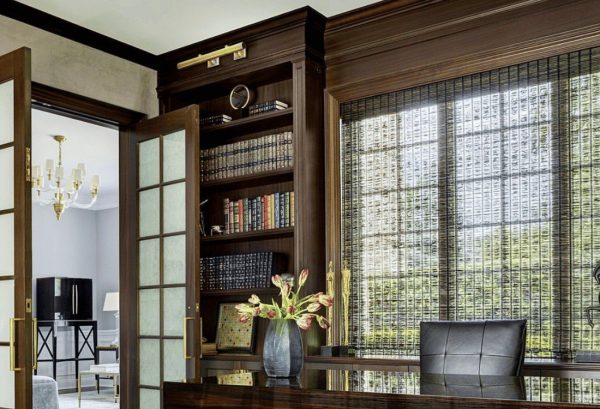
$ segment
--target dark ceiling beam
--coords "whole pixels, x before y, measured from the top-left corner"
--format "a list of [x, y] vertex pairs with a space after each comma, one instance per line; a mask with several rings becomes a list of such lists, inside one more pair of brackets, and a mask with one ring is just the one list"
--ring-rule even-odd
[[2, 0], [0, 3], [0, 14], [38, 28], [108, 53], [152, 69], [157, 69], [158, 65], [158, 57], [153, 54], [125, 43], [70, 22], [13, 0]]

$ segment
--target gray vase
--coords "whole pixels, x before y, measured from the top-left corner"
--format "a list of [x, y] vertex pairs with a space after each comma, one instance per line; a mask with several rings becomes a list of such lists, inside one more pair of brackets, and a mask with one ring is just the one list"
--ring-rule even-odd
[[302, 369], [304, 356], [302, 340], [299, 328], [294, 320], [275, 319], [270, 321], [265, 337], [263, 353], [263, 363], [265, 371], [269, 377], [289, 378], [299, 375]]

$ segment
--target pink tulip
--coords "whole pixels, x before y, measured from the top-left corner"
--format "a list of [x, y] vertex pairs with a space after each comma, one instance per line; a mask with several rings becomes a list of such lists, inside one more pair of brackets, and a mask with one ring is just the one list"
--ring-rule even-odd
[[254, 316], [258, 316], [260, 314], [261, 310], [261, 308], [259, 307], [255, 307], [253, 310], [252, 315]]
[[303, 330], [307, 330], [311, 327], [313, 318], [310, 315], [304, 314], [297, 321], [297, 325]]
[[330, 327], [330, 323], [329, 322], [325, 317], [320, 317], [322, 318], [318, 320], [318, 322], [321, 328], [326, 329], [327, 329]]
[[310, 297], [309, 300], [312, 303], [319, 302], [319, 297], [323, 294], [322, 292], [318, 292]]
[[287, 308], [287, 313], [291, 315], [295, 313], [297, 309], [296, 308], [294, 305], [289, 305]]
[[303, 269], [300, 274], [299, 277], [299, 288], [303, 286], [305, 283], [307, 279], [309, 274], [309, 270], [307, 269]]
[[326, 307], [331, 307], [333, 304], [333, 297], [329, 295], [325, 294], [321, 294], [320, 296], [319, 294], [319, 303]]
[[276, 313], [273, 309], [269, 309], [266, 313], [266, 314], [269, 319], [273, 319], [276, 315]]
[[282, 297], [286, 298], [289, 296], [291, 289], [291, 287], [289, 283], [286, 283], [282, 285], [281, 289], [281, 293]]
[[243, 323], [247, 323], [249, 321], [249, 317], [246, 315], [241, 315], [239, 319], [240, 322]]
[[307, 311], [311, 312], [312, 313], [316, 312], [322, 308], [321, 304], [317, 302], [316, 302], [309, 304], [307, 307]]
[[255, 305], [260, 303], [261, 302], [259, 297], [257, 295], [253, 294], [252, 295], [248, 300], [248, 302]]
[[274, 275], [272, 278], [272, 282], [277, 288], [281, 288], [281, 287], [283, 283], [282, 279], [280, 275]]

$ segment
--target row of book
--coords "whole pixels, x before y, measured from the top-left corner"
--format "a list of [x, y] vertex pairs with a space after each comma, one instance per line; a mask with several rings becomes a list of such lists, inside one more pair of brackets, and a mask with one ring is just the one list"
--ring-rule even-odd
[[294, 192], [278, 192], [273, 194], [251, 198], [247, 198], [236, 200], [225, 198], [223, 203], [225, 234], [289, 227], [294, 226]]
[[262, 113], [271, 112], [288, 108], [288, 104], [278, 100], [273, 100], [251, 105], [249, 108], [248, 114], [252, 116], [253, 115], [261, 114]]
[[292, 132], [283, 132], [254, 139], [242, 141], [231, 144], [223, 145], [201, 151], [201, 173], [202, 181], [210, 181], [245, 175], [293, 166], [293, 139]]
[[258, 252], [253, 253], [219, 256], [201, 258], [200, 264], [201, 270], [201, 289], [206, 290], [239, 289], [254, 288], [267, 288], [271, 286], [271, 277], [276, 274], [281, 274], [286, 272], [287, 266], [287, 258], [285, 254], [270, 252]]
[[229, 122], [233, 119], [229, 116], [224, 114], [219, 114], [221, 115], [214, 115], [206, 117], [202, 117], [200, 120], [200, 125], [203, 126], [216, 125], [224, 123]]

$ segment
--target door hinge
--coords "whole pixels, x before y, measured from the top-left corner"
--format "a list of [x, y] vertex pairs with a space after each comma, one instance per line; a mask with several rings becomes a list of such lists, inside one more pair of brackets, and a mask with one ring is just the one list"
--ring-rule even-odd
[[31, 182], [31, 148], [26, 146], [25, 150], [26, 158], [25, 157], [26, 167], [26, 182]]

